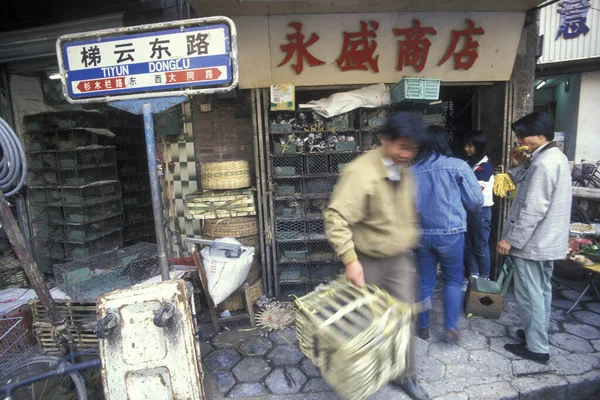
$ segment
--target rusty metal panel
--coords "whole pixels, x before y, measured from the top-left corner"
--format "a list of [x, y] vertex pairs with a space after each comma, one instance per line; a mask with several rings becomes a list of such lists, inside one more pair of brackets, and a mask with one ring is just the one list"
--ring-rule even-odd
[[[568, 61], [582, 60], [600, 56], [600, 0], [591, 0], [587, 6], [588, 1], [579, 2], [571, 7], [585, 7], [577, 11], [572, 9], [572, 18], [585, 18], [585, 26], [590, 30], [585, 33], [586, 28], [576, 27], [581, 25], [573, 25], [568, 31], [575, 34], [566, 36], [577, 36], [570, 38], [565, 38], [565, 35], [559, 35], [561, 27], [565, 25], [564, 12], [564, 7], [569, 6], [563, 1], [557, 2], [540, 10], [539, 19], [539, 34], [543, 36], [543, 46], [542, 55], [538, 62], [544, 64]], [[582, 33], [577, 33], [578, 29], [583, 29]]]
[[119, 400], [123, 399], [136, 400], [195, 400], [204, 399], [204, 395], [198, 343], [195, 339], [196, 324], [193, 318], [195, 311], [186, 282], [179, 278], [148, 285], [136, 286], [129, 289], [116, 291], [100, 296], [97, 305], [99, 317], [98, 333], [100, 338], [100, 352], [102, 363], [102, 376], [106, 400]]

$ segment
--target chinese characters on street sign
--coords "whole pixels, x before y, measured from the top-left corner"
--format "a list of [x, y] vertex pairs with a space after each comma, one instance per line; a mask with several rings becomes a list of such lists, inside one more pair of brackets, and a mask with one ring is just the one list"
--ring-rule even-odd
[[558, 31], [555, 39], [562, 37], [565, 39], [572, 39], [588, 33], [590, 29], [586, 24], [587, 15], [591, 5], [591, 1], [587, 0], [565, 0], [560, 2], [557, 11], [560, 15], [560, 22]]
[[210, 88], [214, 91], [228, 91], [237, 85], [237, 58], [232, 43], [235, 39], [235, 27], [231, 21], [223, 17], [215, 17], [213, 23], [206, 23], [207, 18], [137, 27], [62, 36], [56, 43], [65, 94], [69, 101], [76, 102], [101, 101], [107, 97], [118, 99], [201, 93]]
[[[358, 70], [379, 72], [377, 48], [377, 36], [379, 24], [376, 20], [360, 21], [360, 29], [356, 32], [343, 32], [343, 43], [340, 55], [335, 62], [341, 71]], [[404, 67], [413, 67], [417, 72], [421, 72], [425, 66], [431, 44], [429, 38], [438, 35], [435, 27], [423, 27], [418, 19], [413, 19], [411, 27], [393, 28], [392, 33], [397, 37], [398, 53], [396, 69], [401, 72]], [[452, 58], [455, 70], [469, 70], [477, 60], [479, 43], [474, 37], [484, 35], [486, 31], [481, 27], [477, 27], [475, 21], [466, 18], [466, 29], [460, 30], [452, 30], [449, 47], [437, 65], [442, 65]], [[287, 25], [294, 29], [295, 33], [287, 35], [288, 43], [280, 46], [281, 50], [287, 54], [278, 67], [282, 66], [290, 62], [295, 54], [296, 60], [291, 66], [297, 75], [302, 73], [305, 59], [310, 67], [326, 64], [308, 49], [320, 39], [314, 31], [306, 42], [301, 23], [297, 22], [292, 22]]]

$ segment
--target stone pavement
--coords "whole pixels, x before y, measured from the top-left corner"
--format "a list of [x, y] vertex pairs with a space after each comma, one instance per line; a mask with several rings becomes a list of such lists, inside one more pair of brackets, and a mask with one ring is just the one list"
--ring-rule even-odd
[[[600, 398], [600, 303], [586, 295], [580, 306], [567, 316], [566, 311], [577, 297], [585, 283], [560, 280], [554, 286], [554, 295], [550, 329], [551, 357], [549, 364], [545, 365], [521, 359], [505, 351], [503, 347], [504, 343], [518, 343], [515, 330], [521, 326], [512, 292], [508, 294], [501, 317], [497, 321], [474, 316], [470, 319], [462, 316], [460, 322], [462, 337], [458, 344], [452, 345], [441, 342], [443, 316], [439, 289], [434, 298], [431, 330], [432, 336], [427, 342], [417, 338], [417, 355], [418, 379], [430, 396], [435, 400], [500, 399], [589, 399]], [[200, 329], [203, 368], [205, 375], [206, 398], [210, 400], [229, 398], [311, 400], [339, 399], [320, 376], [319, 372], [299, 350], [293, 329], [268, 333], [262, 330], [231, 330], [215, 335], [206, 315], [202, 315]], [[402, 391], [387, 385], [367, 400], [409, 399]]]

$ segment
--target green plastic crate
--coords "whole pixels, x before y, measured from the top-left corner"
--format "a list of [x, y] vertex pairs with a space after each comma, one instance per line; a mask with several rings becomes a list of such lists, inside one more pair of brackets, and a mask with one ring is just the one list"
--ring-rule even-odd
[[441, 80], [437, 79], [423, 78], [404, 78], [391, 88], [391, 95], [392, 103], [411, 102], [427, 102], [439, 100], [439, 95]]

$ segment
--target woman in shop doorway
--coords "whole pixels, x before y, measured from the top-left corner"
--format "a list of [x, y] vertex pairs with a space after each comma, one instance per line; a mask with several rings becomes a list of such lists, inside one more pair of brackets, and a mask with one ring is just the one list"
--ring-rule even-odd
[[476, 214], [469, 213], [467, 217], [467, 230], [465, 246], [465, 260], [467, 271], [471, 277], [476, 277], [484, 279], [489, 279], [490, 273], [490, 258], [489, 239], [491, 230], [491, 226], [493, 199], [493, 186], [494, 182], [493, 169], [493, 165], [486, 154], [487, 136], [483, 131], [474, 130], [466, 134], [464, 140], [464, 149], [467, 156], [467, 162], [472, 168], [481, 188], [484, 199], [483, 207], [480, 213]]
[[[421, 223], [421, 240], [415, 252], [418, 265], [419, 289], [419, 300], [422, 301], [432, 297], [436, 281], [437, 264], [440, 263], [444, 289], [443, 299], [444, 309], [444, 342], [455, 342], [459, 340], [458, 320], [462, 305], [462, 285], [464, 277], [464, 252], [467, 212], [479, 213], [483, 204], [483, 197], [481, 189], [470, 167], [466, 162], [452, 157], [448, 142], [448, 135], [443, 127], [429, 126], [422, 147], [411, 168], [417, 186], [416, 203]], [[418, 334], [423, 339], [429, 338], [429, 310], [418, 315]]]

